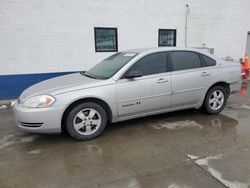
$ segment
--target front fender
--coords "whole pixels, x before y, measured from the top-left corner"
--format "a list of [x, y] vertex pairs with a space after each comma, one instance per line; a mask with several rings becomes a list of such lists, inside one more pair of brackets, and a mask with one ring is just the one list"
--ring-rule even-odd
[[62, 117], [65, 110], [73, 103], [79, 100], [87, 98], [93, 98], [101, 100], [105, 102], [109, 107], [113, 116], [116, 116], [117, 114], [117, 109], [115, 93], [115, 87], [112, 83], [112, 85], [108, 85], [99, 87], [84, 89], [70, 92], [58, 94], [59, 95], [55, 95], [56, 101], [54, 105], [57, 106], [63, 106], [64, 109], [61, 115], [61, 117]]

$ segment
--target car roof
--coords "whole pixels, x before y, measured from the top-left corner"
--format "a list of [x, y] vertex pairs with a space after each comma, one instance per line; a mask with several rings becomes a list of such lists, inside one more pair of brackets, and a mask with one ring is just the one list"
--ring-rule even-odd
[[121, 52], [130, 53], [139, 53], [141, 55], [145, 55], [158, 52], [171, 51], [185, 51], [196, 52], [207, 56], [217, 61], [218, 60], [220, 60], [220, 58], [214, 55], [207, 52], [204, 52], [203, 50], [195, 48], [176, 47], [155, 47], [151, 48], [139, 48], [128, 50], [123, 51]]
[[215, 58], [215, 57], [210, 54], [203, 51], [199, 49], [192, 48], [178, 47], [153, 47], [151, 48], [140, 48], [128, 50], [123, 51], [123, 52], [130, 53], [136, 53], [145, 54], [157, 52], [166, 51], [189, 51], [196, 52], [207, 55], [208, 56]]

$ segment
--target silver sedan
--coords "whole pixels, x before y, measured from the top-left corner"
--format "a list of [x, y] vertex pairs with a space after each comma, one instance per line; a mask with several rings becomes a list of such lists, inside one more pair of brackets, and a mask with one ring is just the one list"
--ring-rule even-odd
[[208, 114], [216, 114], [222, 111], [226, 104], [228, 97], [231, 93], [239, 90], [241, 78], [240, 74], [241, 68], [239, 63], [226, 62], [212, 55], [194, 49], [180, 48], [153, 48], [149, 49], [141, 49], [119, 52], [107, 58], [87, 71], [54, 78], [36, 84], [27, 89], [23, 92], [14, 106], [14, 111], [17, 124], [21, 129], [31, 132], [42, 133], [58, 133], [66, 130], [72, 137], [78, 140], [85, 140], [92, 139], [100, 135], [103, 131], [108, 123], [116, 122], [150, 115], [191, 108], [201, 109]]

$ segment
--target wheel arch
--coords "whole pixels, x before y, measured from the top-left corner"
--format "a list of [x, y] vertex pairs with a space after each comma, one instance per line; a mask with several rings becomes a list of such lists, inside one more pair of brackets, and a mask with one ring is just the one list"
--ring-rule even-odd
[[221, 86], [225, 87], [226, 91], [229, 96], [230, 92], [230, 84], [224, 81], [221, 81], [217, 82], [210, 86], [206, 92], [207, 95], [207, 93], [212, 87], [217, 86]]
[[100, 105], [107, 111], [108, 121], [109, 122], [113, 121], [112, 120], [112, 111], [108, 103], [101, 99], [94, 97], [88, 97], [84, 98], [78, 99], [72, 102], [68, 105], [64, 111], [62, 116], [61, 119], [61, 128], [62, 132], [67, 132], [66, 127], [66, 119], [69, 112], [76, 106], [82, 103], [87, 102], [91, 102], [96, 103]]

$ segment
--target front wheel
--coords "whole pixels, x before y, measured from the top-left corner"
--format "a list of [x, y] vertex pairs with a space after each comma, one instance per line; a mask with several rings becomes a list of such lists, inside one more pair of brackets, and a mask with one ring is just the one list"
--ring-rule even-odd
[[221, 86], [214, 86], [207, 92], [203, 105], [203, 109], [209, 114], [217, 114], [221, 112], [224, 108], [226, 104], [228, 97], [228, 95], [226, 91], [225, 87]]
[[103, 131], [107, 123], [107, 116], [105, 111], [103, 107], [98, 104], [90, 102], [86, 102], [78, 105], [70, 111], [67, 117], [66, 124], [67, 130], [68, 132], [74, 139], [82, 141], [83, 140], [87, 140], [95, 138], [100, 135]]

